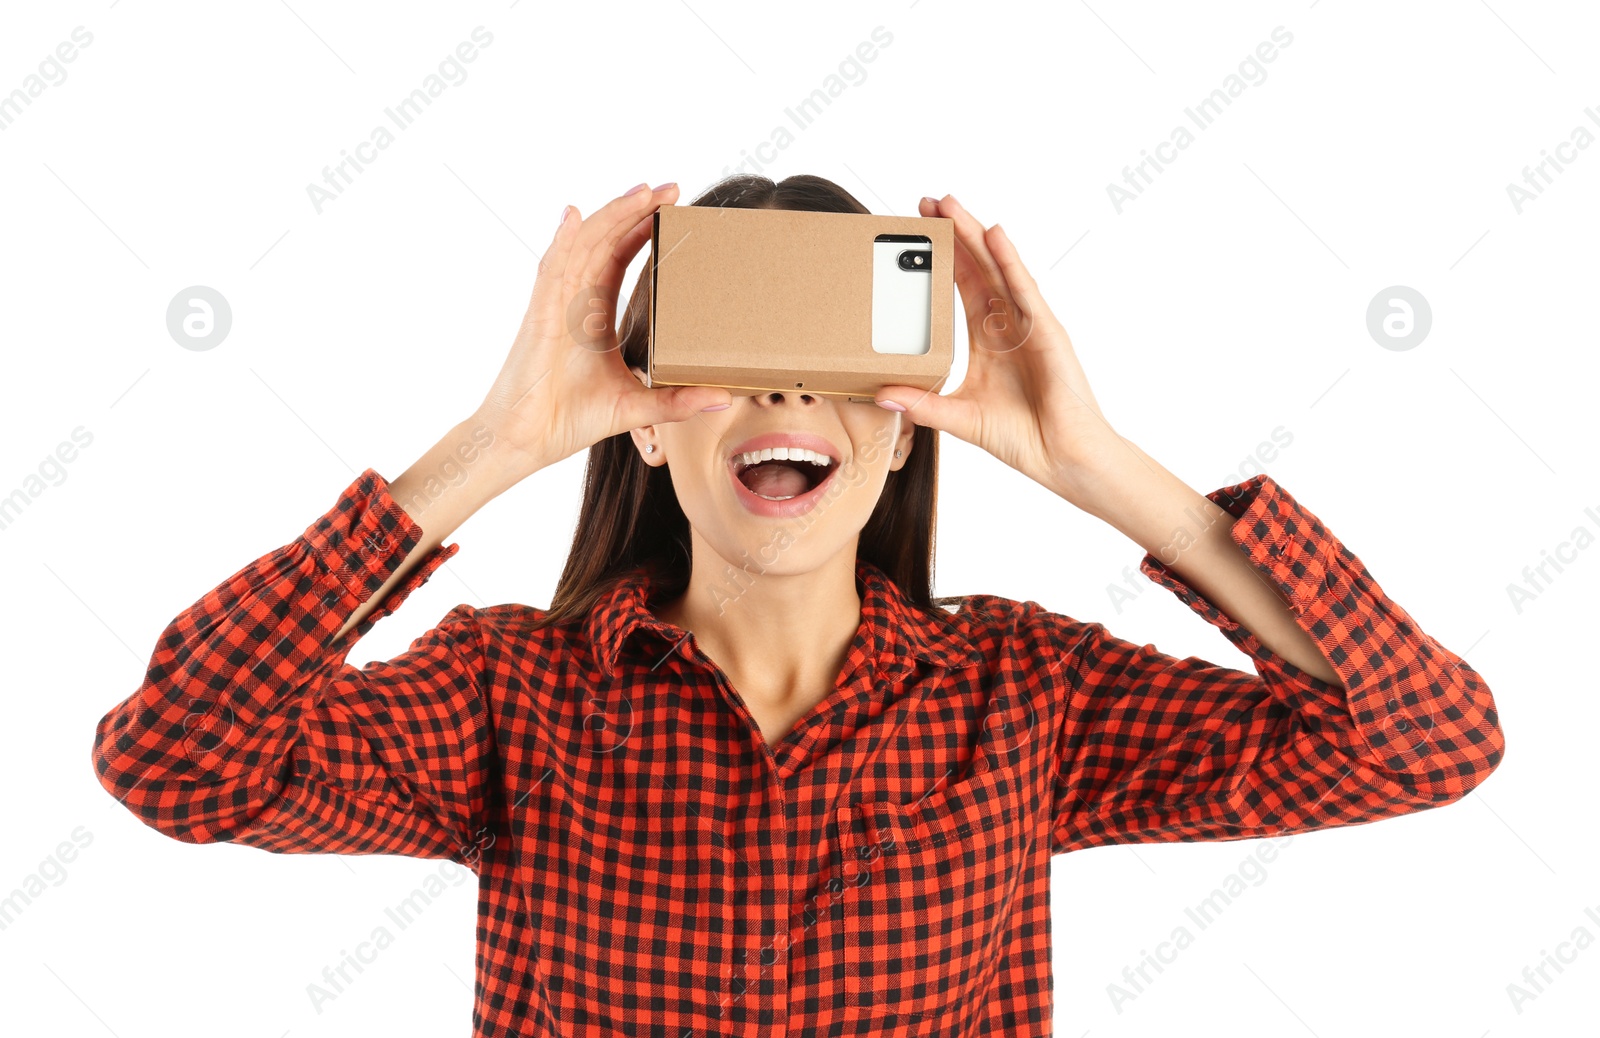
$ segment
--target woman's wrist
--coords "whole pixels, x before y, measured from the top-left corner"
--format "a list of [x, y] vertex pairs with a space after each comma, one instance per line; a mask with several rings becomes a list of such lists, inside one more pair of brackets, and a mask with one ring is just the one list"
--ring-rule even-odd
[[424, 543], [430, 548], [443, 543], [472, 514], [521, 479], [530, 470], [518, 468], [520, 461], [491, 425], [475, 415], [453, 427], [410, 467], [389, 483], [390, 495], [424, 531]]
[[1237, 553], [1230, 532], [1234, 520], [1228, 511], [1201, 494], [1129, 441], [1126, 460], [1097, 474], [1092, 483], [1094, 490], [1085, 510], [1108, 523], [1169, 567], [1176, 566], [1180, 557], [1192, 556], [1231, 557]]
[[1102, 442], [1091, 448], [1080, 448], [1078, 455], [1068, 464], [1058, 467], [1050, 485], [1058, 495], [1080, 509], [1110, 523], [1114, 512], [1122, 505], [1131, 486], [1142, 475], [1148, 475], [1154, 463], [1130, 440], [1111, 432]]

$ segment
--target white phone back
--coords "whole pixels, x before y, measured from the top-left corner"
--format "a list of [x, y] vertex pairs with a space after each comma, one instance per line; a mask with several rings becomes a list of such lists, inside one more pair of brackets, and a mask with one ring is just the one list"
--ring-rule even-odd
[[925, 271], [902, 270], [898, 265], [898, 257], [903, 250], [929, 251], [931, 246], [926, 243], [889, 241], [874, 242], [872, 294], [872, 348], [878, 353], [920, 355], [930, 350], [931, 274]]

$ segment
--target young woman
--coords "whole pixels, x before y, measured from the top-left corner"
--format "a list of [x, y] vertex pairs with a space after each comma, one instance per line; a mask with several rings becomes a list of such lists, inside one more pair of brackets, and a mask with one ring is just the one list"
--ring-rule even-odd
[[[1155, 841], [1234, 840], [1371, 822], [1460, 800], [1499, 764], [1504, 746], [1491, 693], [1475, 670], [1419, 628], [1320, 520], [1266, 474], [1202, 497], [1115, 430], [1099, 408], [1068, 338], [1001, 227], [985, 227], [953, 197], [922, 199], [920, 213], [955, 221], [958, 285], [971, 335], [967, 377], [949, 396], [888, 386], [869, 404], [788, 391], [735, 396], [723, 388], [645, 388], [645, 294], [636, 285], [618, 337], [611, 320], [626, 267], [648, 239], [651, 211], [679, 197], [672, 184], [626, 192], [584, 220], [564, 209], [508, 360], [479, 408], [391, 484], [369, 467], [297, 538], [234, 574], [178, 616], [158, 642], [143, 686], [99, 722], [93, 760], [102, 784], [149, 826], [189, 843], [228, 841], [282, 853], [396, 854], [455, 860], [480, 880], [475, 1035], [966, 1034], [1051, 1033], [1050, 856], [1092, 846]], [[991, 595], [930, 598], [938, 432], [975, 444], [1144, 547], [1141, 569], [1253, 658], [1254, 676], [1114, 637], [1103, 626]], [[480, 507], [537, 470], [587, 448], [588, 464], [576, 535], [550, 608], [458, 605], [399, 657], [357, 669], [343, 661], [351, 646], [458, 550], [442, 541]], [[866, 213], [855, 198], [819, 177], [724, 180], [691, 204]]]

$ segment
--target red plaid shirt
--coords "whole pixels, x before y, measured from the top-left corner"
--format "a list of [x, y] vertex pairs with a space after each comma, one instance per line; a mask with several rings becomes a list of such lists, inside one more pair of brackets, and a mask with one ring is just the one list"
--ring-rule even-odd
[[394, 854], [455, 860], [475, 871], [479, 885], [474, 1036], [499, 1036], [1051, 1033], [1050, 856], [1113, 843], [1242, 839], [1375, 821], [1460, 800], [1502, 760], [1503, 742], [1491, 692], [1473, 668], [1421, 630], [1319, 520], [1265, 474], [1208, 495], [1234, 517], [1230, 531], [1262, 577], [1279, 587], [1346, 687], [1321, 682], [1270, 651], [1148, 554], [1140, 566], [1253, 659], [1256, 675], [1158, 652], [1030, 602], [973, 594], [957, 612], [917, 610], [874, 565], [857, 562], [862, 618], [833, 692], [770, 749], [739, 696], [690, 635], [652, 615], [649, 584], [637, 577], [618, 586], [582, 621], [535, 631], [530, 606], [456, 607], [398, 658], [357, 668], [343, 661], [353, 642], [396, 607], [460, 546], [441, 546], [341, 643], [325, 643], [419, 543], [421, 531], [369, 468], [299, 537], [241, 569], [176, 617], [158, 641], [142, 686], [98, 723], [93, 760], [101, 783], [149, 827], [188, 843], [230, 841], [280, 853]]

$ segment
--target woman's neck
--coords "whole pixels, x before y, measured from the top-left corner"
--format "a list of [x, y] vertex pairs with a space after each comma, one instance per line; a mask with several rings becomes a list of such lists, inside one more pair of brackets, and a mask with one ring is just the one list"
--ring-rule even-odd
[[681, 596], [656, 608], [658, 617], [693, 634], [697, 646], [725, 673], [757, 719], [769, 743], [776, 742], [790, 726], [832, 691], [861, 622], [861, 598], [856, 586], [854, 544], [813, 570], [795, 573], [745, 571], [734, 567], [703, 545], [697, 544], [687, 589]]

